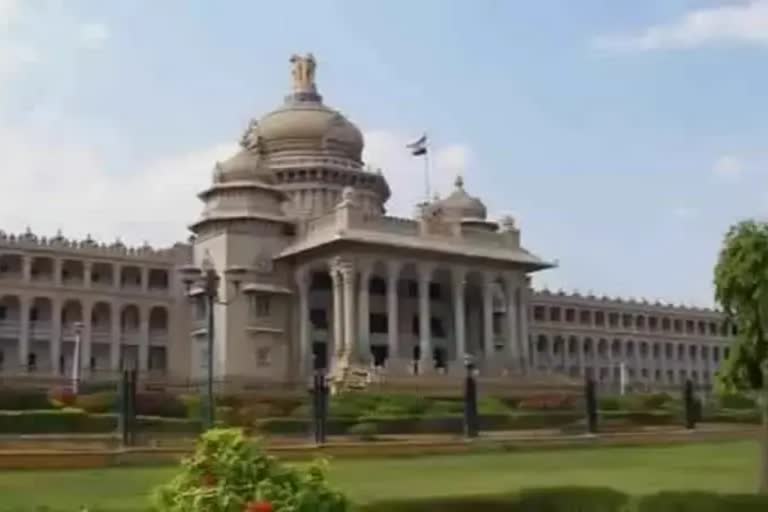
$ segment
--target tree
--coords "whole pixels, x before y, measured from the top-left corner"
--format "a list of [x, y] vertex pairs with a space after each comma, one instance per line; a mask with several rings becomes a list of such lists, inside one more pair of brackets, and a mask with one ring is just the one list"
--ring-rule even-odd
[[748, 391], [756, 394], [762, 410], [762, 434], [761, 467], [759, 491], [768, 494], [768, 272], [768, 223], [753, 221], [744, 221], [731, 227], [725, 237], [714, 274], [715, 297], [725, 313], [728, 322], [737, 327], [737, 337], [718, 376], [718, 384], [726, 391]]

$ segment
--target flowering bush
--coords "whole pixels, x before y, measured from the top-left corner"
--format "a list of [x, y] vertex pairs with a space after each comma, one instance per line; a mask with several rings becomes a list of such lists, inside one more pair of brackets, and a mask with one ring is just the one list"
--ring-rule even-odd
[[74, 406], [77, 398], [76, 395], [70, 387], [56, 387], [48, 391], [48, 399], [55, 407], [60, 408], [70, 407]]
[[203, 434], [193, 455], [182, 462], [181, 471], [173, 480], [157, 489], [153, 496], [155, 508], [158, 512], [346, 512], [349, 508], [347, 498], [327, 485], [323, 465], [316, 463], [302, 471], [284, 466], [248, 442], [239, 430], [229, 429], [214, 429]]
[[557, 410], [572, 409], [576, 407], [577, 403], [577, 397], [573, 395], [557, 394], [543, 395], [536, 395], [524, 398], [518, 403], [518, 408], [525, 410]]

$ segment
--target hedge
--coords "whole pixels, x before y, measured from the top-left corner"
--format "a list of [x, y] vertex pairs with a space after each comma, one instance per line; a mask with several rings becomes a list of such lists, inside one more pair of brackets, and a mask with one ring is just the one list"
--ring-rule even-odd
[[725, 495], [703, 492], [665, 492], [633, 499], [621, 492], [609, 488], [593, 487], [560, 487], [558, 488], [526, 489], [517, 494], [446, 498], [437, 498], [382, 501], [360, 506], [360, 512], [465, 512], [472, 511], [495, 512], [765, 512], [768, 508], [768, 496], [758, 495]]
[[704, 492], [672, 492], [668, 491], [638, 498], [635, 503], [632, 512], [763, 512], [768, 511], [768, 495], [737, 495], [719, 494]]
[[[328, 419], [327, 432], [331, 435], [341, 435], [347, 433], [352, 426], [361, 423], [376, 424], [377, 434], [442, 433], [457, 433], [463, 430], [463, 415], [451, 415], [449, 416], [439, 416], [381, 417], [377, 416], [355, 417], [333, 417]], [[480, 415], [479, 426], [481, 430], [522, 430], [542, 428], [557, 428], [577, 421], [584, 416], [578, 412], [560, 412], [493, 415]], [[311, 420], [303, 418], [269, 418], [255, 422], [257, 430], [266, 434], [285, 434], [289, 435], [306, 434], [311, 431]]]
[[50, 401], [46, 392], [37, 390], [10, 388], [0, 389], [0, 411], [9, 410], [35, 410], [54, 409], [55, 407]]
[[[113, 414], [89, 414], [79, 409], [62, 409], [60, 410], [0, 411], [0, 434], [64, 434], [107, 433], [114, 432], [117, 427], [117, 416]], [[137, 425], [140, 431], [151, 432], [195, 433], [200, 431], [200, 422], [183, 419], [174, 419], [155, 417], [137, 417]]]
[[360, 507], [361, 512], [466, 512], [471, 511], [494, 512], [623, 512], [629, 500], [627, 494], [607, 488], [595, 487], [561, 487], [541, 489], [526, 489], [517, 494], [469, 497], [426, 499], [413, 499], [406, 501], [382, 501]]

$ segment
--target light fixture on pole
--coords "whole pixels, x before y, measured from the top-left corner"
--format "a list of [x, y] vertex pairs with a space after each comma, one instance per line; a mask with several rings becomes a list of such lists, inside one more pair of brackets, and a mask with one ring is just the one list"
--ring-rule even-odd
[[[242, 281], [248, 271], [245, 267], [233, 266], [224, 270], [224, 276], [225, 284], [233, 284], [234, 294], [230, 297], [226, 297], [226, 288], [224, 298], [219, 296], [221, 277], [216, 270], [213, 262], [207, 253], [200, 267], [189, 265], [181, 267], [178, 271], [187, 290], [188, 297], [195, 301], [203, 301], [206, 309], [206, 330], [207, 352], [206, 356], [207, 370], [205, 393], [206, 402], [202, 408], [203, 416], [203, 426], [207, 429], [213, 428], [215, 421], [215, 402], [213, 386], [214, 374], [214, 310], [216, 305], [226, 305], [233, 301], [240, 293]], [[250, 293], [247, 288], [244, 293]]]
[[72, 367], [72, 391], [74, 395], [78, 394], [79, 389], [81, 354], [81, 338], [84, 325], [82, 322], [76, 322], [73, 324], [74, 336], [74, 345]]

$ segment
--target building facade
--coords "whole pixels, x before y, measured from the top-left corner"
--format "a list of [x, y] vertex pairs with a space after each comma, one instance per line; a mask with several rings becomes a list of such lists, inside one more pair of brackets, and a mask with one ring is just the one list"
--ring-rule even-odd
[[491, 221], [481, 200], [469, 194], [458, 176], [452, 194], [418, 205], [415, 218], [398, 218], [385, 214], [390, 191], [384, 175], [367, 167], [362, 160], [363, 135], [353, 123], [325, 104], [315, 85], [316, 60], [309, 55], [291, 58], [293, 89], [280, 107], [248, 125], [235, 156], [215, 164], [211, 185], [199, 194], [203, 212], [191, 225], [191, 242], [160, 250], [51, 238], [0, 234], [0, 374], [69, 375], [75, 362], [78, 342], [82, 375], [95, 377], [129, 367], [164, 378], [198, 378], [208, 372], [208, 324], [205, 304], [197, 298], [196, 283], [180, 278], [180, 267], [211, 268], [219, 274], [218, 301], [213, 308], [213, 370], [218, 379], [239, 380], [294, 381], [321, 367], [336, 374], [358, 367], [373, 368], [389, 378], [415, 374], [463, 375], [467, 354], [484, 375], [501, 376], [534, 372], [593, 377], [609, 384], [625, 377], [650, 386], [677, 383], [687, 378], [709, 384], [733, 334], [714, 311], [532, 291], [531, 274], [553, 266], [521, 246], [521, 234], [512, 217]]

